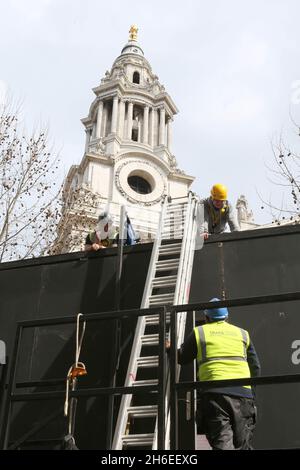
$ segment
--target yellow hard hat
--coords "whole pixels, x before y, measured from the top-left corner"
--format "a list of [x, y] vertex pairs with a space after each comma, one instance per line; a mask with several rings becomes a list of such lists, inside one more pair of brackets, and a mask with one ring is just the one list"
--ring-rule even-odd
[[213, 186], [211, 190], [211, 197], [216, 200], [227, 200], [227, 188], [222, 184], [218, 183]]

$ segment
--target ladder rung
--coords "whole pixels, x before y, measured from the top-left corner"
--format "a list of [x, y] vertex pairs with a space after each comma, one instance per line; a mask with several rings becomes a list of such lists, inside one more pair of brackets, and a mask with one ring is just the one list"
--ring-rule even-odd
[[159, 322], [159, 316], [157, 315], [153, 315], [149, 316], [145, 316], [145, 324], [148, 325], [157, 325]]
[[168, 276], [160, 277], [153, 279], [152, 283], [152, 287], [154, 288], [163, 287], [169, 287], [174, 286], [176, 285], [177, 277], [178, 276], [174, 275], [172, 276]]
[[150, 335], [145, 335], [141, 336], [141, 342], [143, 346], [151, 346], [158, 345], [159, 341], [159, 335], [157, 334], [148, 334]]
[[164, 226], [161, 233], [163, 234], [161, 235], [172, 235], [176, 233], [177, 237], [180, 232], [181, 236], [180, 238], [171, 238], [170, 236], [169, 240], [175, 240], [177, 241], [181, 239], [183, 235], [184, 231], [184, 226], [182, 225], [175, 226], [173, 225], [171, 226]]
[[122, 437], [122, 441], [123, 445], [127, 447], [132, 446], [137, 446], [152, 445], [154, 439], [155, 433], [150, 433], [152, 434], [147, 434], [123, 435]]
[[172, 203], [174, 204], [170, 203], [167, 207], [167, 209], [175, 208], [180, 207], [186, 207], [187, 205], [187, 203], [185, 202], [181, 202], [183, 203]]
[[[143, 317], [145, 318], [145, 324], [148, 325], [158, 325], [159, 323], [159, 315], [151, 315]], [[166, 322], [169, 322], [170, 320], [170, 314], [166, 314]]]
[[176, 244], [176, 246], [174, 245], [169, 245], [171, 246], [166, 248], [164, 247], [159, 249], [159, 256], [164, 256], [168, 255], [179, 254], [181, 251], [181, 244]]
[[166, 231], [175, 230], [183, 230], [184, 228], [185, 220], [184, 218], [180, 218], [182, 219], [178, 220], [172, 221], [174, 220], [169, 221], [165, 221], [163, 226], [162, 228], [162, 232]]
[[157, 261], [156, 264], [157, 267], [160, 267], [172, 265], [178, 265], [179, 263], [179, 259], [177, 258], [170, 258], [172, 259], [161, 260]]
[[165, 244], [160, 246], [159, 249], [160, 252], [166, 250], [173, 248], [175, 249], [176, 248], [181, 248], [181, 243], [168, 243], [170, 244]]
[[133, 418], [135, 418], [156, 417], [157, 415], [158, 409], [157, 405], [147, 405], [143, 406], [139, 406], [129, 407], [128, 410], [128, 415]]
[[183, 237], [183, 232], [180, 232], [180, 233], [175, 230], [174, 232], [173, 230], [171, 234], [170, 231], [166, 232], [167, 233], [162, 233], [161, 238], [163, 240], [181, 240]]
[[176, 281], [177, 279], [177, 275], [169, 275], [165, 276], [160, 276], [153, 279], [152, 283], [155, 284], [160, 284], [165, 282]]
[[157, 269], [168, 268], [178, 267], [179, 265], [179, 258], [176, 258], [174, 259], [160, 260], [156, 262], [156, 267]]
[[158, 356], [144, 356], [146, 357], [141, 357], [137, 358], [136, 363], [137, 361], [137, 366], [141, 368], [149, 368], [158, 367]]
[[171, 300], [151, 300], [149, 304], [149, 307], [161, 307], [167, 305], [173, 305], [173, 301]]
[[162, 226], [162, 231], [166, 231], [166, 229], [171, 230], [182, 230], [184, 229], [184, 225], [185, 221], [186, 220], [182, 219], [179, 221], [165, 221], [163, 227]]
[[163, 226], [164, 225], [179, 225], [185, 222], [186, 218], [186, 212], [172, 212], [165, 218]]
[[171, 223], [175, 224], [178, 223], [182, 223], [182, 221], [186, 219], [186, 214], [188, 213], [184, 210], [176, 210], [178, 211], [173, 211], [167, 212], [167, 213], [164, 220], [164, 226], [166, 222], [167, 223]]
[[171, 213], [180, 212], [186, 211], [186, 206], [182, 205], [182, 206], [177, 205], [177, 206], [168, 207], [166, 211], [167, 214]]
[[153, 302], [152, 301], [156, 302], [161, 300], [162, 301], [173, 301], [174, 297], [174, 292], [170, 293], [167, 293], [163, 294], [153, 295], [149, 297], [149, 302]]
[[177, 220], [164, 221], [163, 230], [166, 230], [167, 227], [170, 231], [170, 228], [175, 229], [173, 230], [183, 229], [183, 227], [185, 220], [181, 218], [180, 220], [176, 221]]
[[176, 224], [176, 222], [180, 220], [185, 219], [186, 215], [186, 211], [180, 209], [177, 211], [173, 211], [167, 212], [167, 214], [164, 221], [164, 224], [168, 222], [170, 223], [171, 222]]
[[165, 217], [170, 216], [170, 214], [180, 214], [185, 213], [187, 212], [187, 208], [184, 206], [175, 206], [171, 208], [167, 208], [165, 215]]
[[145, 380], [137, 380], [132, 382], [132, 386], [137, 386], [154, 385], [158, 385], [158, 379], [149, 379]]
[[170, 293], [172, 294], [163, 294], [152, 296], [149, 299], [149, 305], [150, 307], [163, 305], [167, 304], [169, 305], [173, 305], [174, 299], [174, 293]]

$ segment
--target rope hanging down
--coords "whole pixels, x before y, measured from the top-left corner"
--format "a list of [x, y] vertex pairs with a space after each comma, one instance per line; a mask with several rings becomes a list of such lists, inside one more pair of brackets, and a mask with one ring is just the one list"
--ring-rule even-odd
[[74, 399], [71, 399], [69, 405], [69, 394], [70, 386], [73, 392], [76, 388], [77, 378], [87, 374], [85, 364], [79, 361], [80, 354], [85, 331], [86, 326], [86, 322], [83, 322], [82, 331], [80, 335], [80, 317], [83, 316], [81, 312], [77, 315], [76, 336], [76, 341], [75, 362], [70, 368], [67, 374], [66, 383], [66, 392], [64, 408], [64, 416], [69, 418], [68, 425], [68, 435], [73, 436], [73, 430], [75, 411], [75, 405], [73, 411]]

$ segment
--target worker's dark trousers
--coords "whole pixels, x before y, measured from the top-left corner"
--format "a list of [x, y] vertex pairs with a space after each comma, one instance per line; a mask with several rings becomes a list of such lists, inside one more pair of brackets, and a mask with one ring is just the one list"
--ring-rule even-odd
[[241, 397], [237, 397], [213, 393], [204, 393], [201, 398], [201, 411], [203, 423], [203, 429], [210, 444], [214, 450], [251, 450], [251, 442], [256, 420], [256, 413], [253, 399]]

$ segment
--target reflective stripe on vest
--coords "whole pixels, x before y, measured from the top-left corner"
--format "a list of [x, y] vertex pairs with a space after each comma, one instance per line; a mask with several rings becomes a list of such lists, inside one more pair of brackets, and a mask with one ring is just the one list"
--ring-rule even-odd
[[[223, 321], [210, 323], [194, 328], [197, 346], [198, 380], [218, 380], [234, 378], [241, 378], [250, 377], [250, 373], [247, 361], [247, 351], [250, 341], [248, 333], [242, 329], [229, 324]], [[252, 387], [245, 386], [247, 389]]]

